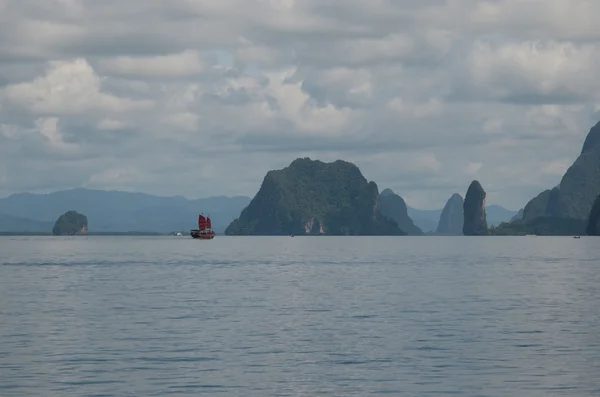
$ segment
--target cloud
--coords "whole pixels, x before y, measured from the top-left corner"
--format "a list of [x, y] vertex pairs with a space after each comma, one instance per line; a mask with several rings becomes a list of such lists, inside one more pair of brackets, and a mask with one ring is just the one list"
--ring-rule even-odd
[[475, 176], [490, 190], [489, 200], [517, 209], [539, 191], [558, 184], [562, 172], [579, 152], [587, 131], [599, 118], [600, 31], [593, 17], [600, 12], [600, 2], [589, 0], [493, 0], [407, 0], [403, 2], [347, 0], [186, 0], [160, 1], [0, 0], [0, 195], [21, 191], [45, 191], [78, 186], [132, 190], [197, 197], [215, 194], [255, 194], [267, 170], [284, 167], [297, 157], [308, 156], [325, 160], [343, 159], [355, 162], [370, 180], [403, 194], [410, 205], [422, 208], [443, 206], [453, 192], [463, 193]]
[[126, 127], [126, 124], [118, 120], [110, 119], [102, 119], [97, 123], [97, 127], [95, 127], [99, 130], [120, 130]]
[[47, 140], [46, 144], [49, 149], [63, 151], [67, 153], [70, 151], [77, 151], [78, 147], [75, 143], [66, 142], [63, 134], [60, 130], [58, 124], [58, 118], [54, 117], [50, 118], [44, 118], [36, 120], [36, 130]]
[[0, 92], [5, 103], [19, 107], [33, 114], [54, 115], [68, 116], [88, 111], [125, 112], [133, 110], [146, 109], [152, 106], [152, 100], [137, 101], [126, 98], [120, 98], [101, 91], [101, 79], [95, 72], [86, 60], [80, 58], [73, 60], [51, 62], [46, 74], [30, 82], [26, 82], [9, 85]]
[[589, 79], [595, 72], [600, 56], [600, 47], [587, 44], [576, 45], [570, 42], [549, 42], [528, 41], [515, 43], [505, 43], [495, 46], [485, 42], [479, 42], [474, 45], [470, 55], [468, 72], [473, 85], [473, 89], [487, 94], [490, 99], [495, 100], [536, 104], [541, 103], [565, 103], [593, 101], [598, 99], [600, 94], [600, 85]]
[[469, 175], [476, 175], [483, 165], [483, 163], [479, 162], [469, 162], [465, 168], [465, 172]]
[[172, 78], [179, 77], [195, 76], [201, 73], [203, 69], [203, 62], [198, 52], [189, 50], [178, 54], [174, 54], [158, 56], [140, 56], [136, 57], [126, 56], [122, 56], [111, 59], [100, 61], [101, 68], [106, 72], [124, 76], [132, 76], [137, 78], [160, 77], [168, 77]]

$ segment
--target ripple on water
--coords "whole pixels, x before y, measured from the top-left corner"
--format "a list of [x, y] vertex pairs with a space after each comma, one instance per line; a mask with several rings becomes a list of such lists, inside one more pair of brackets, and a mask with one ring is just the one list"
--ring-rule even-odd
[[213, 395], [240, 396], [347, 396], [382, 395], [423, 396], [470, 395], [493, 396], [600, 396], [598, 323], [600, 247], [591, 240], [506, 238], [479, 240], [460, 238], [220, 238], [206, 244], [171, 238], [89, 238], [84, 239], [0, 238], [0, 396], [180, 396]]

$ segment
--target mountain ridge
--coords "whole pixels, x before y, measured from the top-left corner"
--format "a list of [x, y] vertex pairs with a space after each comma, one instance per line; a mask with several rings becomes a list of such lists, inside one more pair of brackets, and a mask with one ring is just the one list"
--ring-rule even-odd
[[[19, 192], [0, 198], [0, 232], [50, 232], [53, 223], [59, 215], [74, 208], [80, 210], [88, 215], [91, 230], [95, 232], [149, 232], [168, 233], [172, 231], [185, 231], [194, 228], [198, 213], [210, 214], [215, 230], [221, 234], [232, 220], [239, 216], [242, 210], [251, 201], [250, 197], [239, 195], [233, 196], [219, 195], [202, 198], [190, 199], [180, 195], [162, 196], [141, 192], [79, 188], [74, 188], [46, 193]], [[436, 231], [442, 209], [427, 210], [414, 208], [407, 205], [407, 212], [414, 225], [424, 232]], [[490, 205], [488, 209], [488, 221], [490, 225], [498, 224], [502, 221], [509, 221], [505, 217], [500, 221], [494, 221], [493, 208], [496, 207], [507, 213], [513, 212], [500, 206]], [[103, 207], [116, 200], [121, 202], [97, 215], [92, 207], [96, 205]]]
[[37, 222], [54, 222], [59, 215], [73, 209], [83, 212], [88, 216], [90, 229], [96, 232], [157, 232], [186, 231], [195, 227], [198, 213], [210, 214], [216, 232], [222, 232], [232, 219], [236, 217], [244, 206], [251, 200], [247, 196], [215, 196], [197, 199], [187, 199], [182, 196], [156, 196], [146, 193], [78, 188], [41, 194], [31, 193], [16, 193], [0, 199], [0, 213], [13, 217], [28, 219]]

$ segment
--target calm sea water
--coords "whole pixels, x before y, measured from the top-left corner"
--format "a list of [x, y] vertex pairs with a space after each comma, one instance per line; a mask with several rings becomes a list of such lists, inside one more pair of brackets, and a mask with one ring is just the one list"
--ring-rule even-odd
[[0, 396], [369, 396], [379, 394], [398, 396], [600, 396], [600, 240], [592, 238], [544, 237], [506, 237], [484, 238], [452, 237], [218, 237], [211, 241], [197, 241], [187, 237], [0, 237]]

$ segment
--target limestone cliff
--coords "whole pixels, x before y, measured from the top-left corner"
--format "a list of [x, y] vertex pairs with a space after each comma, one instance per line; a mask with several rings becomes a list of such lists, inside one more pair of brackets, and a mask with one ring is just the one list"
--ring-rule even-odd
[[396, 194], [390, 189], [384, 189], [379, 196], [379, 208], [382, 214], [387, 217], [396, 221], [400, 229], [410, 235], [422, 235], [423, 231], [415, 225], [413, 221], [408, 214], [407, 206], [402, 197]]
[[529, 202], [525, 208], [523, 219], [529, 221], [541, 216], [558, 218], [587, 220], [593, 204], [600, 190], [600, 123], [597, 123], [589, 132], [583, 145], [582, 151], [571, 167], [567, 170], [558, 186], [551, 190], [546, 190]]
[[464, 200], [463, 207], [464, 218], [463, 225], [463, 234], [467, 236], [474, 236], [487, 235], [489, 234], [487, 225], [485, 203], [486, 193], [480, 183], [475, 179], [470, 185], [468, 189]]
[[86, 216], [78, 213], [75, 211], [69, 211], [59, 217], [55, 223], [52, 232], [55, 235], [74, 235], [87, 234], [88, 230], [88, 221]]
[[460, 235], [463, 233], [464, 211], [463, 207], [464, 201], [461, 195], [457, 193], [454, 193], [447, 202], [441, 213], [436, 232], [437, 234], [448, 235]]
[[354, 164], [340, 160], [330, 163], [305, 158], [297, 159], [284, 169], [268, 171], [258, 192], [238, 218], [227, 227], [225, 233], [229, 235], [405, 235], [396, 222], [382, 215], [379, 208], [379, 194], [377, 184], [366, 180]]
[[524, 208], [521, 208], [510, 220], [510, 222], [515, 221], [519, 221], [523, 220]]
[[586, 233], [591, 236], [596, 236], [600, 235], [600, 194], [594, 202], [588, 218], [588, 221], [586, 229]]

